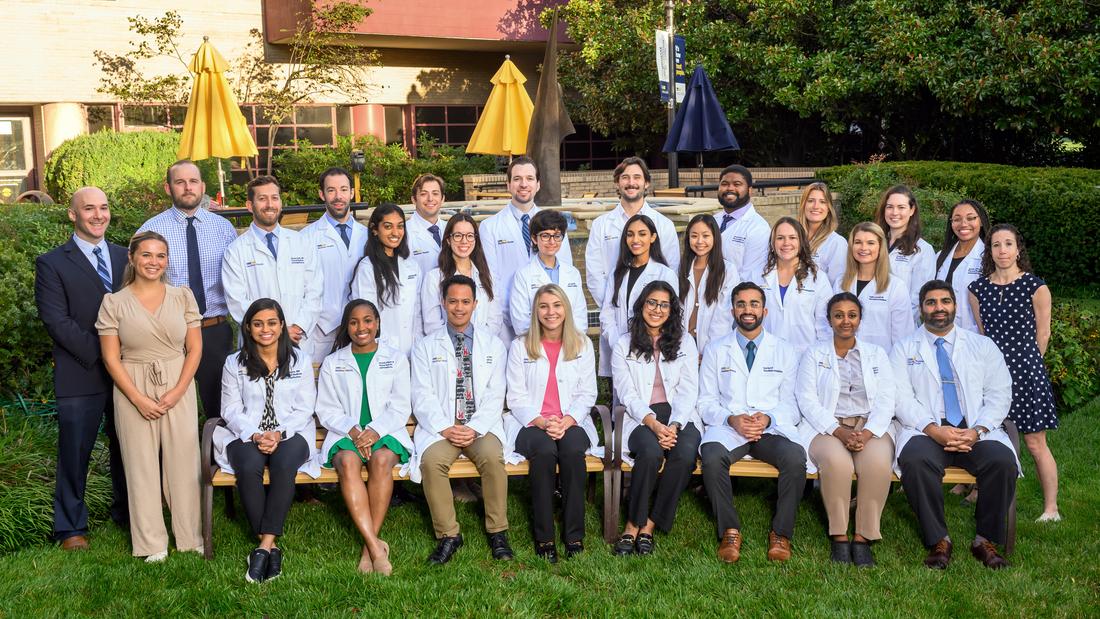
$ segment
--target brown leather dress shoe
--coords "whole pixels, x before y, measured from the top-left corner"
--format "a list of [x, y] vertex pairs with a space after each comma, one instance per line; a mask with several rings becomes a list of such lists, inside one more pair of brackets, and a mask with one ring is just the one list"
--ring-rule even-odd
[[986, 540], [979, 542], [974, 542], [970, 547], [972, 555], [982, 563], [985, 567], [996, 570], [1004, 568], [1009, 566], [1008, 561], [1002, 556], [998, 552], [994, 544]]
[[953, 546], [949, 539], [945, 537], [938, 542], [930, 551], [924, 562], [925, 566], [932, 569], [946, 569], [950, 563]]
[[81, 550], [86, 550], [90, 547], [87, 538], [82, 535], [75, 535], [62, 540], [60, 545], [62, 550], [68, 551]]
[[788, 561], [791, 557], [791, 551], [790, 540], [771, 531], [769, 534], [769, 548], [767, 552], [767, 558], [771, 561]]
[[742, 541], [742, 537], [738, 529], [731, 528], [724, 531], [717, 553], [720, 560], [727, 563], [734, 563], [739, 560]]

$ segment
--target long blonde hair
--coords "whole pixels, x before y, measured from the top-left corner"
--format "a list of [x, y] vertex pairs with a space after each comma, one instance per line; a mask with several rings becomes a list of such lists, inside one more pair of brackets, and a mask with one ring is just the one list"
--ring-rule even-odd
[[[136, 271], [133, 265], [133, 259], [139, 248], [143, 242], [151, 240], [158, 241], [164, 244], [167, 252], [169, 248], [166, 239], [157, 232], [149, 230], [144, 232], [137, 233], [131, 238], [128, 249], [128, 256], [129, 258], [124, 270], [122, 286], [123, 288], [132, 284], [136, 278]], [[159, 279], [162, 284], [167, 282], [167, 269], [166, 267]]]
[[828, 237], [838, 229], [838, 217], [827, 185], [822, 182], [814, 182], [806, 187], [802, 193], [798, 209], [798, 221], [808, 233], [811, 227], [805, 213], [805, 208], [812, 191], [821, 191], [828, 207], [828, 211], [825, 219], [814, 233], [808, 240], [811, 255], [815, 253]]
[[572, 306], [564, 290], [558, 285], [552, 283], [544, 285], [537, 290], [533, 298], [529, 330], [525, 338], [525, 347], [529, 359], [535, 360], [544, 355], [542, 344], [543, 336], [543, 329], [537, 314], [537, 308], [540, 297], [544, 294], [551, 294], [562, 302], [564, 315], [562, 327], [562, 351], [564, 360], [571, 360], [579, 357], [586, 343], [586, 338], [573, 323]]
[[874, 234], [878, 239], [880, 246], [879, 254], [875, 264], [875, 270], [876, 292], [881, 293], [887, 290], [890, 280], [890, 259], [884, 231], [878, 224], [871, 222], [861, 222], [853, 227], [849, 234], [848, 241], [848, 252], [845, 271], [841, 284], [842, 290], [848, 290], [856, 279], [858, 275], [858, 264], [854, 257], [854, 240], [857, 233], [866, 232]]

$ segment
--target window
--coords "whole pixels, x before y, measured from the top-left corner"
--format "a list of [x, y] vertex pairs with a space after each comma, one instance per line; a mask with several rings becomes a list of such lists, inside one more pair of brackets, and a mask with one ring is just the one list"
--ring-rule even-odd
[[562, 144], [561, 155], [562, 170], [599, 169], [613, 169], [624, 156], [615, 149], [613, 139], [594, 132], [587, 125], [575, 124], [576, 133], [565, 138]]
[[[308, 140], [313, 148], [327, 148], [335, 145], [337, 135], [344, 135], [337, 130], [343, 128], [343, 123], [350, 123], [350, 113], [345, 112], [345, 108], [339, 108], [329, 105], [310, 105], [296, 106], [291, 117], [281, 123], [271, 132], [271, 120], [262, 106], [249, 104], [241, 106], [241, 111], [253, 132], [259, 154], [257, 158], [248, 160], [254, 171], [265, 170], [269, 159], [283, 150], [292, 150], [297, 148], [296, 140]], [[247, 182], [247, 172], [243, 170], [234, 170], [234, 182]]]
[[[456, 146], [465, 146], [469, 141], [482, 110], [482, 106], [465, 105], [440, 105], [436, 106], [413, 106], [413, 127], [416, 140], [422, 134], [428, 134], [439, 143]], [[389, 139], [389, 130], [390, 120], [387, 114], [387, 139]]]

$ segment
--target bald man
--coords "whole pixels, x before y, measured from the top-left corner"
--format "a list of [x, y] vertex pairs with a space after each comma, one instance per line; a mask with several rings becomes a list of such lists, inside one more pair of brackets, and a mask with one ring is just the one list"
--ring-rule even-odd
[[113, 419], [112, 383], [102, 362], [95, 324], [103, 295], [120, 290], [127, 259], [127, 248], [107, 242], [104, 235], [112, 218], [106, 195], [97, 187], [84, 187], [73, 194], [68, 215], [74, 226], [73, 236], [62, 245], [36, 258], [35, 298], [39, 316], [53, 342], [54, 378], [59, 431], [54, 513], [54, 536], [64, 550], [79, 550], [88, 548], [88, 512], [84, 499], [89, 461], [101, 421], [106, 417], [105, 429], [108, 436], [113, 494], [111, 517], [118, 525], [129, 528], [125, 480]]

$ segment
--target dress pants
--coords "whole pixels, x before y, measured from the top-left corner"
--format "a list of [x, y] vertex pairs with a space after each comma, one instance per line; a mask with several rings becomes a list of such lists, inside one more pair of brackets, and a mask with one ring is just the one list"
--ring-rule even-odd
[[590, 446], [590, 441], [584, 430], [577, 426], [571, 426], [559, 440], [551, 439], [544, 430], [529, 426], [520, 430], [515, 443], [516, 451], [529, 460], [529, 475], [532, 505], [532, 532], [536, 543], [554, 542], [553, 498], [556, 478], [561, 481], [563, 511], [562, 515], [563, 539], [566, 543], [582, 541], [584, 537], [584, 495], [587, 475], [585, 453]]
[[[259, 451], [255, 443], [236, 440], [227, 445], [226, 453], [236, 475], [236, 486], [253, 534], [257, 536], [265, 534], [282, 536], [285, 519], [293, 501], [295, 492], [295, 477], [299, 468], [309, 457], [309, 447], [302, 435], [298, 434], [281, 442], [273, 454], [265, 454]], [[265, 465], [269, 472], [269, 486], [265, 489], [263, 479]]]
[[717, 442], [708, 442], [702, 445], [700, 450], [704, 483], [716, 517], [718, 537], [729, 528], [741, 530], [741, 524], [733, 500], [729, 469], [732, 463], [738, 461], [747, 455], [772, 465], [778, 469], [778, 499], [771, 527], [776, 534], [790, 539], [793, 535], [798, 506], [804, 490], [806, 478], [806, 454], [801, 446], [778, 434], [764, 434], [758, 441], [746, 443], [732, 450]]
[[508, 530], [507, 509], [507, 476], [503, 455], [503, 448], [499, 439], [493, 434], [486, 434], [476, 439], [469, 447], [459, 449], [445, 439], [438, 441], [427, 448], [421, 456], [422, 483], [432, 519], [434, 532], [437, 538], [457, 536], [460, 531], [455, 512], [453, 495], [448, 475], [451, 467], [460, 455], [464, 455], [474, 464], [480, 475], [483, 492], [486, 529], [490, 534]]
[[[853, 472], [857, 477], [857, 496], [855, 533], [871, 541], [881, 539], [880, 520], [892, 479], [892, 467], [894, 452], [893, 440], [887, 435], [871, 438], [860, 452], [850, 452], [839, 439], [831, 435], [820, 434], [814, 437], [810, 445], [809, 456], [818, 467], [822, 498], [828, 516], [829, 526], [829, 535], [844, 535], [848, 533]], [[860, 431], [864, 422], [860, 421], [854, 429]]]
[[232, 339], [232, 331], [228, 322], [224, 321], [218, 324], [201, 328], [202, 342], [202, 355], [195, 376], [199, 397], [204, 415], [207, 419], [221, 417], [221, 378], [225, 360], [231, 351]]
[[88, 510], [84, 500], [91, 452], [97, 438], [100, 424], [106, 415], [104, 430], [108, 438], [109, 458], [112, 487], [111, 519], [126, 527], [129, 520], [125, 477], [119, 445], [114, 423], [114, 411], [111, 391], [89, 395], [57, 398], [58, 451], [54, 500], [54, 536], [57, 542], [76, 535], [86, 535], [88, 531]]
[[[701, 436], [693, 423], [689, 423], [679, 431], [675, 448], [666, 451], [662, 449], [655, 434], [646, 426], [639, 426], [632, 431], [628, 440], [628, 448], [634, 460], [632, 469], [626, 516], [628, 521], [640, 527], [645, 526], [648, 520], [652, 520], [658, 529], [668, 533], [673, 526], [680, 498], [694, 470]], [[652, 497], [653, 501], [652, 510], [649, 503]], [[661, 472], [662, 461], [665, 467]]]
[[1003, 444], [992, 440], [977, 441], [969, 453], [949, 452], [927, 435], [917, 435], [907, 442], [898, 458], [903, 489], [920, 525], [923, 543], [929, 548], [948, 535], [944, 510], [944, 497], [942, 483], [945, 467], [957, 465], [976, 477], [980, 490], [976, 506], [976, 531], [978, 535], [998, 544], [1004, 544], [1006, 537], [1006, 521], [1008, 510], [1015, 493], [1018, 470], [1015, 455], [1011, 449]]

